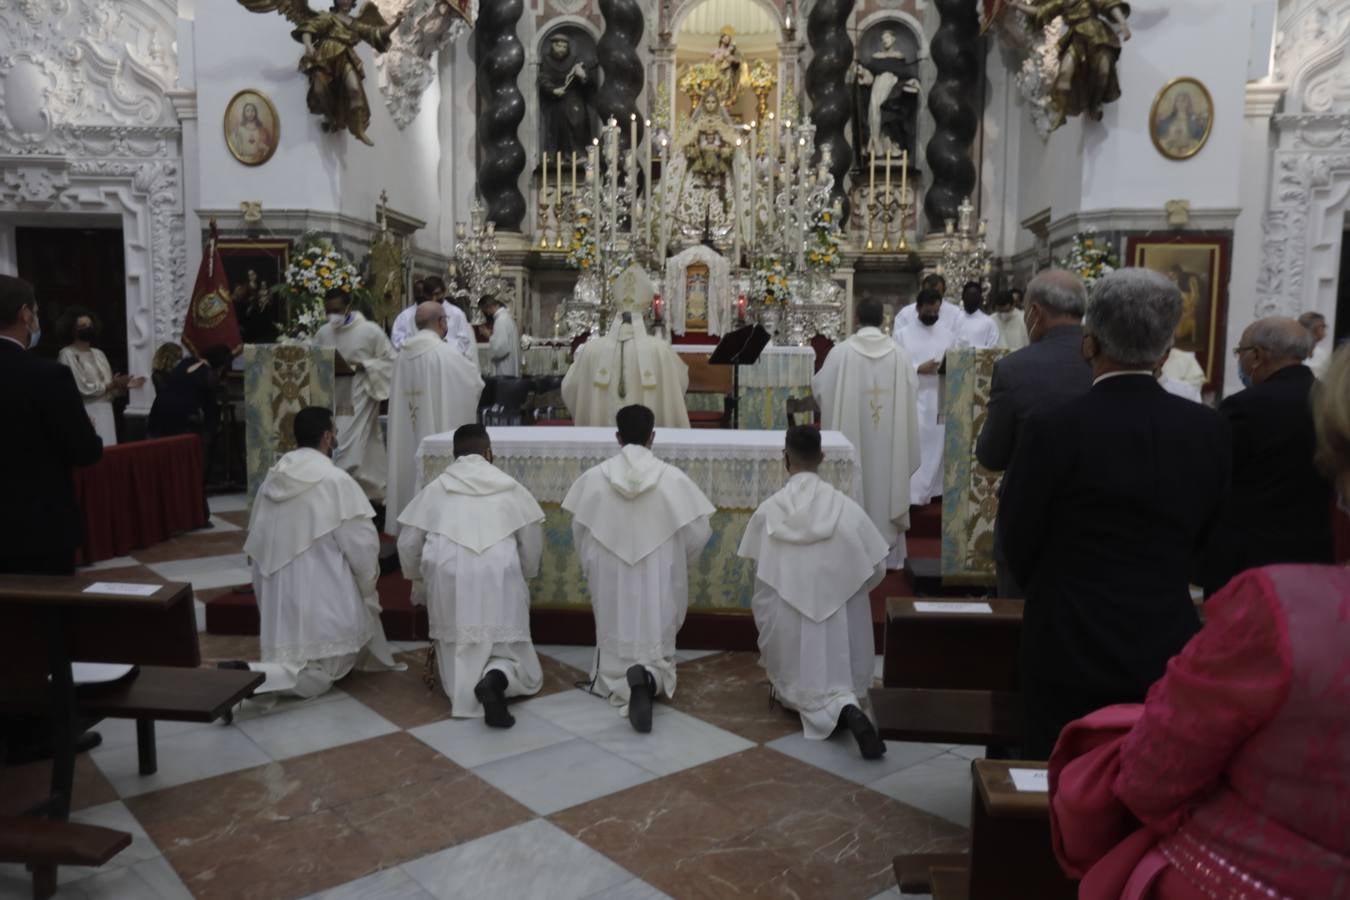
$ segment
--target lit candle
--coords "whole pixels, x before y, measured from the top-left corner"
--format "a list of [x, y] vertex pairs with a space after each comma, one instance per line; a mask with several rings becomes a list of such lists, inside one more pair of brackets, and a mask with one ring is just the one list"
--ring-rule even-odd
[[561, 204], [562, 196], [562, 175], [563, 155], [562, 151], [558, 151], [556, 160], [555, 181], [555, 191], [557, 192], [559, 204]]
[[[732, 260], [732, 265], [738, 267], [740, 262], [742, 210], [741, 206], [742, 188], [738, 172], [740, 170], [733, 167], [733, 186], [734, 194], [733, 213], [735, 218], [734, 223], [734, 240]], [[738, 156], [741, 151], [742, 139], [738, 137], [735, 141], [735, 149], [734, 154]]]
[[630, 148], [635, 154], [638, 146], [637, 139], [638, 130], [636, 112], [630, 115]]
[[653, 299], [653, 309], [654, 321], [658, 323], [662, 321], [662, 299], [660, 293], [655, 293]]
[[649, 224], [653, 213], [652, 205], [653, 191], [653, 161], [651, 123], [650, 119], [645, 120], [644, 162], [645, 186], [647, 200], [646, 209]]
[[738, 298], [737, 303], [737, 318], [739, 323], [743, 323], [746, 318], [746, 310], [747, 302], [745, 293], [741, 293]]
[[577, 175], [578, 155], [574, 149], [571, 155], [571, 192], [574, 199], [576, 194], [577, 184]]
[[891, 176], [891, 148], [888, 142], [886, 149], [885, 160], [884, 183], [884, 203], [889, 204], [890, 198]]
[[768, 112], [768, 118], [772, 126], [771, 144], [772, 152], [776, 155], [778, 151], [778, 141], [779, 137], [778, 124], [774, 111]]

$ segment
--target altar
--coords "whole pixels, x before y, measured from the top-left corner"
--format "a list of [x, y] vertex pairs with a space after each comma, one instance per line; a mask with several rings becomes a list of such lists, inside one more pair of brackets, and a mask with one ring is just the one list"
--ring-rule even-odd
[[[786, 483], [782, 454], [784, 437], [781, 431], [709, 431], [657, 429], [653, 453], [683, 470], [718, 508], [712, 519], [713, 537], [688, 574], [690, 611], [749, 613], [753, 591], [754, 565], [735, 554], [747, 522], [757, 506]], [[495, 465], [516, 479], [535, 496], [546, 514], [544, 551], [538, 577], [530, 583], [532, 606], [553, 609], [589, 609], [589, 597], [572, 539], [571, 517], [559, 507], [572, 483], [585, 471], [618, 452], [613, 428], [492, 427], [490, 431]], [[825, 457], [819, 476], [857, 501], [861, 499], [861, 471], [855, 450], [842, 434], [830, 431], [821, 435]], [[428, 436], [418, 450], [419, 488], [445, 470], [453, 460], [451, 433]]]
[[[786, 403], [789, 398], [811, 398], [811, 380], [814, 374], [816, 356], [813, 347], [771, 346], [766, 348], [754, 365], [741, 367], [739, 375], [739, 427], [743, 430], [784, 430], [788, 427]], [[689, 411], [721, 410], [723, 397], [714, 392], [696, 391], [695, 367], [700, 367], [715, 348], [710, 345], [680, 344], [673, 347], [691, 368], [691, 391], [685, 396]], [[729, 389], [732, 376], [731, 368], [721, 368], [721, 372]]]

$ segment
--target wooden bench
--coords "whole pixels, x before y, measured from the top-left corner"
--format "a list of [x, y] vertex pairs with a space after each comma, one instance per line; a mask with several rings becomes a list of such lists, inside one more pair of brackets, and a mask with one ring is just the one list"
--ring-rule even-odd
[[46, 900], [55, 894], [57, 886], [56, 866], [63, 865], [100, 866], [131, 844], [131, 834], [98, 826], [20, 817], [0, 816], [0, 862], [26, 864], [33, 874], [33, 897], [37, 900]]

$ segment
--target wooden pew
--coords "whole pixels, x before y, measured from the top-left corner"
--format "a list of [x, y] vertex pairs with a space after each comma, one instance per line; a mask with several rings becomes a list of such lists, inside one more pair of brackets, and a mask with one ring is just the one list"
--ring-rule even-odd
[[0, 862], [26, 864], [33, 873], [33, 895], [36, 900], [44, 900], [54, 895], [56, 888], [56, 866], [64, 865], [100, 866], [131, 844], [131, 834], [103, 827], [65, 822], [40, 820], [27, 817], [2, 816], [0, 820]]

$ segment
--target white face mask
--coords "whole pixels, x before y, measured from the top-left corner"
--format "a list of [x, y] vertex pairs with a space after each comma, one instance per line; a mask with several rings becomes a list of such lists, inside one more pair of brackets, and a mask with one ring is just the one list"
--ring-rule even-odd
[[329, 323], [335, 327], [339, 327], [346, 323], [347, 316], [343, 314], [328, 314], [327, 318]]
[[996, 317], [1003, 322], [1008, 322], [1012, 321], [1017, 312], [1010, 310], [1008, 311], [1002, 311], [996, 312]]

